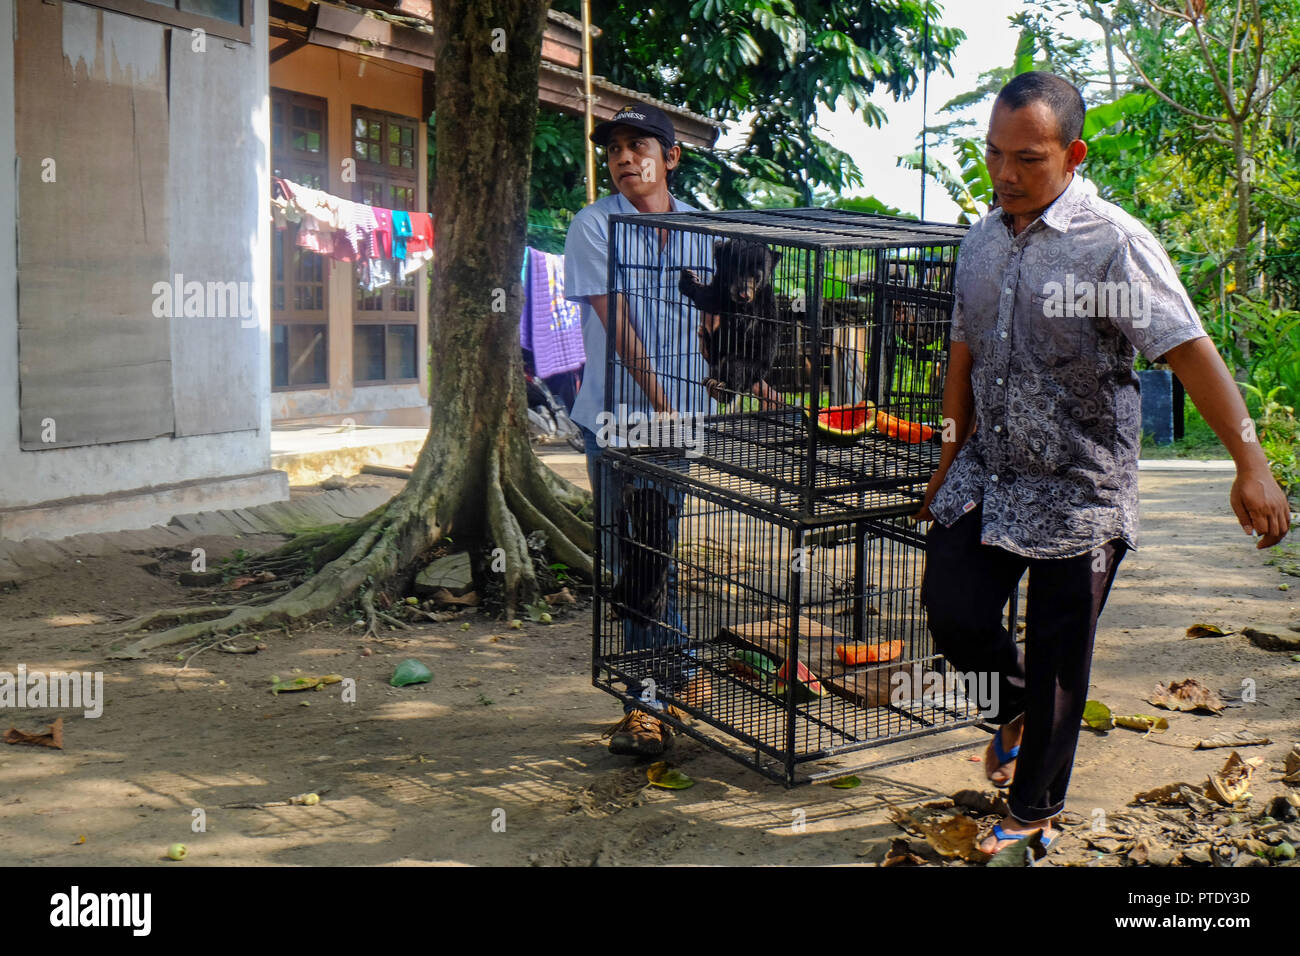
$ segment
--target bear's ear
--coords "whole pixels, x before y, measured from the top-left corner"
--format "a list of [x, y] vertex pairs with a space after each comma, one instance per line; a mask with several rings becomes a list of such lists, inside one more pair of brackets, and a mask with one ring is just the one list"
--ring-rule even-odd
[[721, 256], [722, 250], [725, 244], [723, 240], [719, 239], [714, 242], [714, 255], [715, 259]]
[[782, 257], [782, 253], [779, 251], [771, 251], [771, 258], [770, 262], [772, 267], [775, 268], [776, 264], [779, 262]]

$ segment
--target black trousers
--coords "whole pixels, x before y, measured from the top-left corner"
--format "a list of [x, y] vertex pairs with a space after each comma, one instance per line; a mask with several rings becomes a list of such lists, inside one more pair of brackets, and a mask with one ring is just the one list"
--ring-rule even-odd
[[[921, 596], [936, 647], [957, 671], [989, 674], [990, 686], [997, 686], [997, 713], [990, 721], [1000, 726], [1024, 714], [1023, 735], [1008, 802], [1012, 815], [1025, 822], [1051, 817], [1063, 809], [1086, 701], [1096, 625], [1127, 546], [1118, 538], [1085, 555], [1059, 559], [1031, 559], [981, 543], [982, 508], [978, 506], [948, 527], [933, 521], [927, 536], [927, 560]], [[1027, 569], [1029, 573], [1025, 646], [1020, 647], [1004, 625], [1003, 608]]]

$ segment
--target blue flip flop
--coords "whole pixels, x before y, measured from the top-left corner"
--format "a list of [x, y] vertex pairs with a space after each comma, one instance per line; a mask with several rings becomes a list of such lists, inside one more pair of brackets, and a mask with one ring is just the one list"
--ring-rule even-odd
[[[1001, 727], [993, 734], [993, 742], [996, 758], [999, 762], [999, 767], [1017, 759], [1020, 751], [1020, 745], [1015, 745], [1008, 751], [1004, 751], [1001, 744]], [[989, 779], [996, 789], [1009, 789], [1012, 781], [1010, 779], [1001, 783]]]
[[[1019, 840], [1024, 838], [1035, 831], [1028, 831], [1028, 833], [1013, 834], [1009, 834], [1001, 828], [1000, 824], [994, 824], [992, 831], [993, 836], [999, 841], [1008, 840]], [[1048, 838], [1043, 833], [1047, 828], [1040, 828], [1040, 842], [1044, 849], [1049, 848], [1055, 837]], [[1058, 831], [1058, 837], [1061, 831]]]

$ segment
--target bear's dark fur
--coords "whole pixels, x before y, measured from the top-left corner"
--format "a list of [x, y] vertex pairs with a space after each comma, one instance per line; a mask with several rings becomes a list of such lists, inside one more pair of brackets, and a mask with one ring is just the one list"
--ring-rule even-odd
[[704, 384], [715, 399], [724, 400], [727, 392], [746, 394], [771, 371], [777, 347], [776, 300], [771, 278], [782, 255], [760, 243], [740, 240], [718, 240], [715, 244], [713, 277], [709, 284], [704, 285], [694, 271], [683, 269], [679, 289], [701, 312], [719, 315], [717, 327], [704, 335], [704, 348], [709, 365], [709, 375]]

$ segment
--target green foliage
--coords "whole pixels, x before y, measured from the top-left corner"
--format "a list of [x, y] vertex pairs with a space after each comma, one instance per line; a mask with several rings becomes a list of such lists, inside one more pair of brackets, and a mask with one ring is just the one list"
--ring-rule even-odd
[[1248, 403], [1259, 410], [1254, 414], [1258, 439], [1275, 477], [1288, 496], [1300, 493], [1300, 466], [1297, 462], [1297, 452], [1300, 448], [1300, 424], [1296, 418], [1294, 406], [1281, 404], [1280, 396], [1288, 391], [1285, 386], [1277, 386], [1266, 392], [1251, 383], [1240, 383], [1247, 396]]
[[[843, 102], [869, 125], [882, 125], [884, 113], [868, 99], [880, 87], [899, 99], [915, 92], [924, 66], [945, 70], [962, 33], [941, 25], [940, 8], [929, 0], [898, 0], [869, 4], [840, 0], [704, 0], [650, 6], [625, 0], [592, 0], [592, 18], [604, 32], [595, 44], [595, 70], [617, 83], [729, 123], [754, 114], [746, 143], [735, 150], [687, 150], [681, 169], [683, 190], [708, 205], [727, 207], [747, 206], [755, 193], [761, 200], [810, 202], [815, 187], [837, 192], [862, 185], [863, 177], [853, 158], [816, 135], [814, 121], [818, 104], [831, 108]], [[579, 0], [558, 0], [554, 8], [577, 16]], [[922, 35], [927, 7], [930, 14], [929, 56], [925, 56]]]

